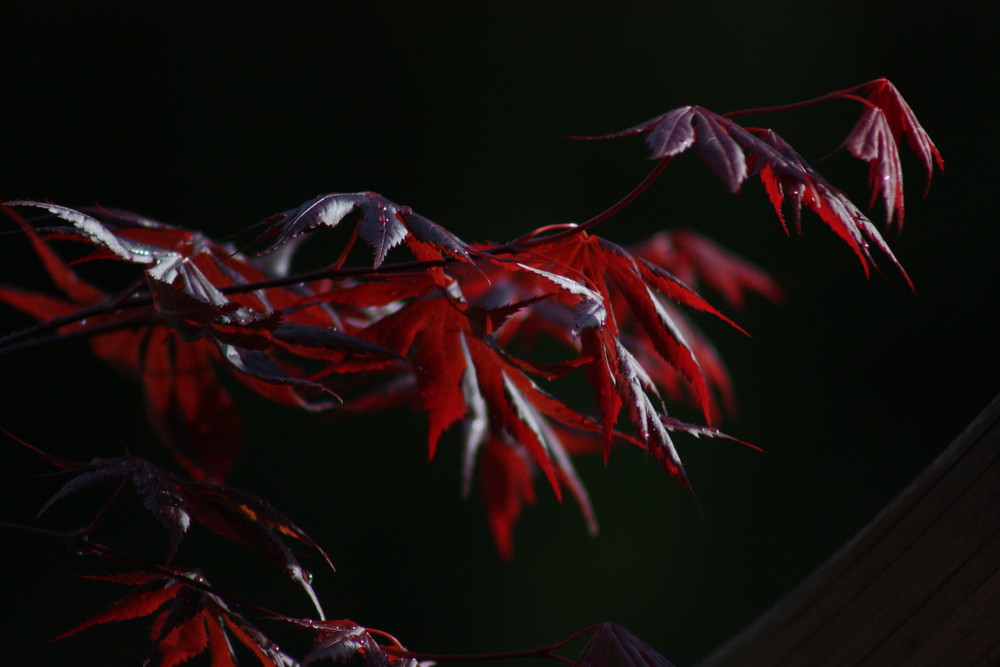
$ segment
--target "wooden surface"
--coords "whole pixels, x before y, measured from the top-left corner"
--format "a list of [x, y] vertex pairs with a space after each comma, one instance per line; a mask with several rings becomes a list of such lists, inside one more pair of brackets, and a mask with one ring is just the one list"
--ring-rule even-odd
[[1000, 399], [999, 395], [911, 485], [827, 562], [764, 615], [704, 661], [699, 667], [776, 666], [930, 665], [948, 667], [968, 665], [1000, 665]]

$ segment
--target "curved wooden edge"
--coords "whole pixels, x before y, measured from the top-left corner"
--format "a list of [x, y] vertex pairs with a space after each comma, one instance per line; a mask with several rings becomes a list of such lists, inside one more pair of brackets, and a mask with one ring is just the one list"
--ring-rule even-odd
[[999, 395], [925, 471], [850, 541], [782, 600], [701, 663], [699, 667], [827, 665], [841, 667], [847, 665], [1000, 665], [1000, 399]]

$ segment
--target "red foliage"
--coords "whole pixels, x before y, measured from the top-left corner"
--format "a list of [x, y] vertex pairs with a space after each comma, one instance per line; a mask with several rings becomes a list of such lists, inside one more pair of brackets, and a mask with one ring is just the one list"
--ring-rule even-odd
[[111, 604], [107, 609], [56, 638], [62, 639], [90, 627], [110, 622], [135, 619], [155, 614], [150, 634], [151, 654], [158, 654], [160, 667], [172, 667], [206, 652], [210, 654], [213, 667], [235, 667], [237, 663], [230, 640], [231, 636], [249, 649], [264, 667], [281, 667], [295, 663], [262, 633], [239, 614], [233, 611], [216, 595], [206, 592], [207, 580], [198, 572], [177, 570], [168, 576], [140, 573], [105, 576], [93, 576], [88, 578], [133, 586], [131, 591]]
[[[942, 157], [896, 89], [884, 78], [799, 104], [718, 114], [698, 106], [683, 106], [601, 139], [643, 134], [656, 168], [630, 195], [583, 224], [544, 226], [506, 244], [472, 246], [422, 215], [372, 192], [326, 194], [265, 220], [257, 242], [269, 244], [254, 258], [196, 232], [121, 211], [71, 208], [42, 202], [16, 201], [7, 205], [43, 211], [29, 223], [8, 207], [60, 294], [56, 296], [0, 286], [0, 301], [41, 321], [39, 325], [0, 339], [0, 353], [62, 337], [87, 337], [96, 355], [140, 382], [153, 429], [192, 481], [160, 470], [137, 456], [95, 460], [87, 464], [45, 458], [78, 474], [48, 502], [110, 479], [128, 480], [169, 534], [168, 564], [192, 518], [225, 537], [254, 546], [285, 571], [319, 606], [304, 570], [278, 533], [322, 551], [303, 531], [261, 499], [221, 485], [243, 445], [237, 406], [217, 374], [221, 368], [265, 399], [312, 411], [368, 412], [406, 403], [426, 413], [428, 456], [433, 457], [450, 429], [461, 425], [464, 491], [478, 478], [496, 546], [504, 558], [513, 554], [512, 532], [524, 504], [535, 501], [534, 478], [543, 476], [557, 498], [567, 489], [596, 533], [590, 502], [572, 463], [572, 455], [602, 450], [606, 462], [613, 444], [626, 443], [645, 449], [676, 479], [690, 489], [672, 433], [727, 438], [714, 425], [734, 402], [731, 381], [714, 348], [687, 315], [694, 309], [742, 329], [694, 290], [706, 288], [738, 310], [750, 292], [778, 301], [782, 292], [764, 272], [694, 233], [675, 229], [628, 250], [592, 232], [594, 228], [643, 193], [673, 159], [692, 148], [733, 193], [750, 177], [758, 175], [786, 233], [800, 228], [802, 207], [810, 209], [854, 250], [867, 273], [874, 264], [872, 246], [899, 266], [875, 225], [773, 130], [741, 127], [733, 118], [762, 111], [788, 110], [837, 98], [862, 103], [862, 116], [841, 146], [869, 164], [870, 197], [884, 199], [887, 224], [902, 224], [904, 208], [900, 144], [904, 136], [930, 176]], [[76, 628], [155, 613], [153, 643], [165, 666], [211, 651], [214, 665], [232, 664], [226, 632], [248, 646], [264, 664], [276, 664], [265, 640], [205, 587], [160, 572], [112, 580], [137, 587], [108, 611]], [[313, 623], [320, 636], [310, 661], [363, 654], [367, 664], [395, 664], [363, 628], [347, 622]], [[628, 664], [668, 664], [618, 627], [607, 625], [596, 632], [579, 662], [605, 664], [615, 655]], [[304, 238], [319, 227], [349, 229], [349, 238], [320, 271], [290, 275], [291, 257]], [[82, 279], [73, 264], [93, 259], [134, 267], [134, 281], [104, 289]], [[577, 378], [589, 384], [593, 404], [576, 405], [557, 396], [559, 378]], [[667, 407], [682, 400], [693, 404], [705, 418], [705, 426], [680, 422]], [[50, 245], [58, 240], [84, 244], [87, 254], [75, 262], [64, 261]], [[371, 266], [344, 266], [359, 237], [375, 252]], [[564, 351], [555, 361], [530, 358], [543, 339]], [[411, 256], [393, 263], [389, 254], [403, 245]]]

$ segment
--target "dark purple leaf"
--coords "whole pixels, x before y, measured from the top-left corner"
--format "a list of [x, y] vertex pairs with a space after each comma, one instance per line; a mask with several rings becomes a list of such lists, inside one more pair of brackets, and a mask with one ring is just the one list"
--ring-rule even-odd
[[174, 254], [160, 248], [118, 237], [103, 222], [92, 216], [72, 208], [43, 202], [31, 201], [13, 201], [5, 203], [10, 206], [24, 206], [41, 208], [55, 216], [70, 223], [86, 238], [95, 245], [103, 248], [119, 258], [131, 262], [150, 264], [156, 262], [157, 258]]
[[191, 295], [179, 286], [147, 276], [147, 282], [157, 310], [163, 319], [171, 328], [175, 329], [183, 340], [190, 342], [197, 340], [203, 336], [210, 322], [217, 321], [224, 321], [227, 316], [232, 314], [239, 308], [237, 304], [224, 300], [223, 306], [202, 300]]
[[271, 252], [295, 238], [307, 233], [320, 226], [336, 227], [346, 220], [357, 220], [356, 232], [375, 251], [374, 268], [382, 266], [388, 252], [412, 235], [418, 241], [431, 245], [440, 251], [457, 258], [470, 261], [466, 244], [459, 239], [425, 217], [415, 213], [409, 207], [399, 205], [374, 192], [356, 193], [336, 193], [323, 195], [307, 202], [295, 209], [279, 214], [269, 230], [262, 237], [276, 236], [275, 241], [263, 252]]
[[325, 551], [299, 527], [265, 500], [251, 494], [230, 487], [182, 479], [153, 465], [141, 457], [125, 456], [108, 459], [96, 459], [88, 464], [65, 462], [60, 466], [77, 470], [81, 473], [65, 485], [45, 504], [39, 514], [67, 495], [89, 489], [105, 481], [124, 478], [130, 480], [144, 506], [164, 525], [169, 537], [169, 559], [173, 557], [193, 518], [217, 534], [257, 549], [303, 589], [313, 602], [319, 614], [323, 613], [311, 585], [311, 576], [299, 563], [291, 549], [278, 537], [278, 533], [295, 539], [315, 549], [333, 570], [333, 565]]
[[646, 142], [651, 152], [650, 158], [661, 158], [673, 156], [682, 153], [692, 146], [695, 140], [695, 132], [692, 122], [695, 116], [694, 107], [686, 106], [671, 111], [659, 117], [648, 131]]
[[375, 196], [359, 206], [362, 216], [357, 228], [359, 234], [375, 251], [374, 267], [377, 268], [382, 265], [388, 252], [405, 239], [408, 233], [399, 216], [399, 206], [379, 196]]
[[465, 243], [442, 227], [423, 216], [413, 212], [407, 212], [402, 215], [403, 222], [417, 240], [431, 245], [441, 251], [456, 258], [466, 261], [472, 261], [470, 257]]
[[695, 119], [697, 140], [696, 144], [701, 157], [729, 188], [734, 193], [738, 191], [747, 174], [746, 157], [737, 142], [731, 136], [726, 126], [733, 123], [699, 107], [695, 111]]
[[91, 489], [106, 481], [125, 478], [130, 480], [143, 505], [151, 512], [164, 527], [168, 535], [168, 562], [175, 555], [180, 542], [190, 525], [190, 516], [184, 494], [178, 484], [178, 478], [139, 457], [125, 456], [107, 459], [94, 459], [90, 464], [79, 464], [80, 474], [68, 482], [46, 502], [39, 512], [39, 517], [59, 500], [71, 494]]
[[354, 212], [357, 207], [363, 200], [365, 193], [356, 193], [350, 194], [334, 193], [317, 197], [304, 203], [297, 208], [289, 210], [275, 216], [278, 220], [272, 226], [270, 231], [277, 230], [277, 237], [273, 242], [268, 251], [283, 245], [292, 239], [307, 233], [320, 226], [335, 228], [350, 214]]
[[606, 622], [599, 625], [583, 647], [575, 662], [583, 667], [611, 667], [615, 665], [622, 667], [674, 667], [671, 663], [654, 649], [624, 628], [614, 623]]
[[131, 480], [138, 496], [143, 504], [164, 527], [167, 532], [169, 544], [167, 562], [172, 561], [182, 538], [189, 528], [191, 520], [185, 495], [175, 482], [163, 474], [161, 470], [140, 458], [131, 473]]
[[[247, 349], [230, 344], [219, 343], [218, 347], [224, 359], [235, 369], [251, 377], [269, 384], [286, 385], [296, 388], [308, 389], [329, 395], [339, 402], [339, 397], [327, 387], [319, 383], [303, 378], [291, 375], [275, 362], [270, 356], [260, 351]], [[332, 406], [332, 402], [320, 402], [318, 403], [304, 403], [303, 407], [318, 410], [325, 409]]]

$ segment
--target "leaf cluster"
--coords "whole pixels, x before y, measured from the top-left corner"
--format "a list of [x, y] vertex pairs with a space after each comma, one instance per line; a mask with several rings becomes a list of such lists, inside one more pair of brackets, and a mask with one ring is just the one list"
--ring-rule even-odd
[[[904, 273], [873, 222], [772, 129], [745, 127], [733, 119], [766, 111], [787, 111], [835, 99], [859, 102], [863, 113], [841, 147], [868, 164], [872, 201], [883, 199], [887, 225], [902, 225], [904, 208], [899, 146], [905, 139], [931, 178], [934, 167], [944, 168], [940, 154], [892, 83], [881, 79], [802, 103], [719, 114], [697, 106], [682, 106], [626, 129], [590, 140], [643, 135], [655, 167], [625, 198], [581, 224], [549, 224], [503, 244], [467, 243], [425, 216], [374, 192], [324, 194], [246, 229], [255, 236], [242, 249], [199, 232], [109, 208], [72, 208], [47, 202], [9, 201], [4, 208], [31, 245], [56, 289], [56, 294], [0, 285], [0, 302], [38, 319], [39, 324], [0, 339], [0, 355], [73, 338], [86, 339], [95, 355], [140, 383], [149, 422], [185, 475], [167, 472], [134, 455], [81, 463], [42, 454], [51, 464], [78, 473], [42, 508], [109, 480], [130, 485], [168, 533], [165, 562], [108, 580], [135, 588], [111, 608], [66, 634], [108, 621], [154, 615], [152, 644], [166, 666], [209, 651], [215, 665], [233, 664], [230, 636], [250, 648], [262, 664], [294, 664], [226, 603], [198, 571], [172, 566], [181, 540], [193, 520], [222, 536], [254, 547], [285, 572], [314, 602], [320, 620], [297, 619], [298, 626], [317, 633], [316, 649], [302, 663], [363, 657], [367, 665], [394, 665], [413, 658], [399, 646], [384, 648], [367, 628], [345, 621], [325, 621], [309, 577], [280, 535], [295, 539], [330, 559], [306, 533], [261, 498], [223, 485], [245, 443], [229, 377], [266, 400], [312, 412], [366, 414], [402, 405], [417, 406], [427, 417], [427, 453], [432, 459], [449, 431], [456, 430], [462, 453], [462, 488], [467, 495], [478, 480], [497, 548], [504, 558], [513, 555], [513, 528], [541, 478], [559, 500], [567, 492], [578, 504], [592, 533], [598, 528], [583, 482], [574, 469], [573, 456], [597, 451], [608, 461], [613, 446], [625, 444], [644, 450], [687, 489], [691, 488], [674, 439], [677, 433], [728, 439], [717, 427], [721, 414], [734, 403], [731, 381], [721, 359], [690, 315], [696, 311], [743, 331], [722, 309], [738, 310], [752, 293], [777, 301], [782, 291], [764, 272], [691, 230], [666, 230], [634, 248], [623, 247], [593, 231], [643, 193], [677, 157], [692, 149], [733, 193], [752, 177], [759, 178], [786, 234], [801, 229], [803, 208], [810, 210], [854, 251], [868, 274], [880, 253]], [[585, 664], [668, 664], [647, 646], [608, 623], [598, 628], [578, 662]], [[326, 265], [307, 272], [293, 272], [296, 249], [321, 227], [344, 230], [347, 242], [326, 249]], [[99, 285], [84, 278], [79, 265], [92, 261], [113, 262], [132, 276], [125, 284]], [[584, 406], [559, 395], [560, 379], [582, 381], [593, 399]], [[676, 403], [693, 404], [705, 423], [686, 423], [673, 414]], [[359, 239], [372, 250], [371, 263], [347, 266]], [[81, 257], [67, 261], [57, 249], [66, 243], [83, 249]], [[560, 353], [542, 362], [531, 355], [543, 343]], [[700, 292], [714, 292], [724, 305], [715, 307]]]

